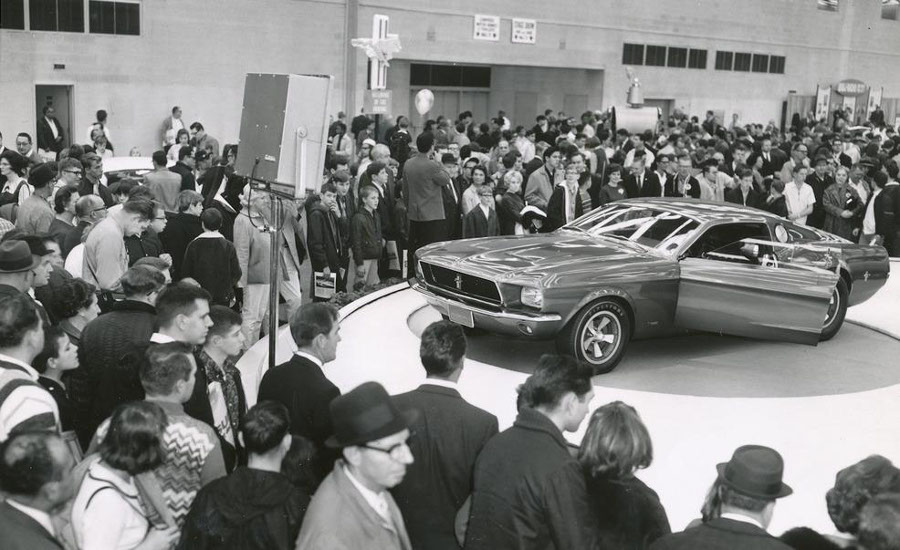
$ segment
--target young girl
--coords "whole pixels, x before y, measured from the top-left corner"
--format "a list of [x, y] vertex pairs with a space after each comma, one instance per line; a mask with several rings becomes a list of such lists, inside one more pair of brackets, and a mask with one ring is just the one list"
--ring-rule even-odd
[[40, 373], [39, 382], [52, 396], [56, 402], [59, 410], [61, 427], [64, 432], [74, 430], [73, 419], [73, 410], [62, 377], [65, 372], [71, 371], [79, 367], [79, 361], [77, 353], [77, 346], [73, 345], [68, 335], [56, 326], [49, 326], [44, 329], [44, 349], [34, 358], [33, 367]]

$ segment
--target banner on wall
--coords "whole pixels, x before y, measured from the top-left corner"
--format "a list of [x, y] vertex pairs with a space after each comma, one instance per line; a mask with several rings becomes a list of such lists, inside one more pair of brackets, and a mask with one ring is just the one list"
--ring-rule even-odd
[[826, 87], [817, 87], [816, 104], [815, 116], [817, 120], [828, 119], [829, 115], [832, 91], [832, 86]]

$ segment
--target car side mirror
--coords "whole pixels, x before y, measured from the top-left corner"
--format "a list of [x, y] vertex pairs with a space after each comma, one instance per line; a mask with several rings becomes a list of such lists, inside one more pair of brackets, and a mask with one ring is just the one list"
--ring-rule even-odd
[[760, 253], [760, 248], [758, 244], [751, 244], [747, 243], [742, 245], [740, 251], [743, 256], [749, 260], [758, 260]]

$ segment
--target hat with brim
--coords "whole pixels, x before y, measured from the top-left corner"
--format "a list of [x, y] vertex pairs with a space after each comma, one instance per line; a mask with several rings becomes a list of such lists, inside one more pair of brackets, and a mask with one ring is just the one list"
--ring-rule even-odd
[[27, 243], [21, 240], [8, 240], [0, 244], [0, 273], [16, 273], [28, 271], [35, 268], [39, 264], [41, 260], [32, 255], [31, 251]]
[[716, 465], [720, 482], [741, 494], [752, 497], [767, 500], [771, 500], [784, 497], [792, 494], [793, 489], [782, 481], [784, 465], [783, 459], [777, 451], [767, 447], [756, 445], [746, 445], [736, 449], [730, 461]]
[[335, 398], [329, 405], [335, 434], [324, 441], [327, 447], [338, 449], [363, 444], [390, 436], [409, 428], [418, 417], [418, 411], [414, 410], [401, 411], [396, 405], [382, 386], [376, 382], [366, 382], [344, 395]]

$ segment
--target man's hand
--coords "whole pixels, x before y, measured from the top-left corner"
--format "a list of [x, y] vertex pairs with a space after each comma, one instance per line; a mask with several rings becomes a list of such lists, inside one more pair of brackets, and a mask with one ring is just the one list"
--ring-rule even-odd
[[364, 279], [366, 275], [366, 270], [364, 265], [356, 267], [356, 275], [357, 279]]
[[841, 213], [841, 217], [844, 219], [852, 218], [853, 214], [851, 211], [847, 210], [844, 210]]
[[322, 271], [323, 275], [328, 276], [331, 274], [329, 267], [326, 266]]

